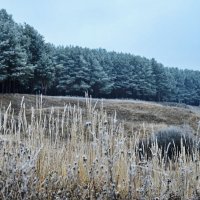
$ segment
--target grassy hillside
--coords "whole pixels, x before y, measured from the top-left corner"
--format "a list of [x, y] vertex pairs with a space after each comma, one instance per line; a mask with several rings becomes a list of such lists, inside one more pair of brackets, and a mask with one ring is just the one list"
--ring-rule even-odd
[[[80, 200], [91, 199], [118, 199], [123, 200], [138, 199], [160, 199], [164, 200], [187, 199], [200, 199], [200, 186], [199, 177], [200, 169], [199, 150], [194, 142], [187, 155], [189, 145], [184, 147], [182, 139], [178, 136], [178, 130], [188, 132], [184, 127], [180, 130], [176, 127], [170, 130], [179, 141], [181, 152], [174, 152], [173, 160], [165, 159], [166, 151], [162, 152], [158, 147], [158, 143], [152, 141], [151, 152], [151, 157], [139, 146], [142, 137], [146, 140], [146, 135], [169, 125], [183, 126], [187, 124], [194, 128], [194, 132], [188, 129], [195, 143], [199, 141], [199, 132], [196, 124], [200, 120], [198, 110], [193, 107], [185, 107], [178, 105], [176, 107], [140, 101], [120, 100], [108, 100], [102, 101], [97, 99], [68, 97], [51, 97], [45, 96], [41, 98], [37, 96], [13, 94], [14, 95], [1, 95], [0, 124], [0, 199], [37, 199], [41, 200], [68, 199]], [[192, 133], [198, 133], [196, 137]]]
[[[102, 103], [104, 108], [108, 114], [113, 114], [116, 110], [117, 119], [124, 122], [126, 127], [130, 132], [131, 130], [135, 131], [143, 129], [145, 124], [145, 130], [152, 131], [152, 127], [155, 129], [168, 125], [179, 125], [177, 126], [186, 125], [190, 125], [196, 131], [198, 126], [198, 121], [200, 121], [200, 107], [194, 106], [189, 106], [182, 104], [159, 103], [142, 101], [137, 100], [103, 99], [92, 99], [92, 104], [96, 106], [97, 110], [101, 107]], [[7, 107], [11, 101], [12, 107], [17, 111], [19, 110], [22, 98], [24, 95], [24, 100], [26, 105], [26, 109], [29, 109], [37, 104], [37, 98], [35, 95], [9, 94], [0, 94], [0, 102], [3, 107]], [[85, 98], [73, 97], [63, 97], [47, 96], [43, 96], [43, 109], [50, 110], [52, 106], [58, 109], [63, 107], [63, 106], [68, 104], [75, 105], [79, 104], [81, 108], [85, 108]]]

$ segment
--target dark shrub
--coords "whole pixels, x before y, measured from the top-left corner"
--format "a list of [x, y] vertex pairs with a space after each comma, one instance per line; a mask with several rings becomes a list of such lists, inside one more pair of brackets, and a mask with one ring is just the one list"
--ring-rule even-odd
[[182, 145], [185, 150], [185, 154], [188, 156], [192, 156], [194, 151], [196, 147], [196, 143], [194, 137], [193, 131], [188, 127], [187, 126], [183, 127], [182, 127], [171, 126], [166, 128], [162, 129], [157, 132], [156, 132], [150, 137], [146, 139], [140, 141], [138, 146], [139, 150], [139, 154], [140, 158], [145, 157], [148, 159], [152, 157], [152, 149], [153, 145], [157, 145], [160, 150], [161, 150], [161, 154], [162, 158], [169, 159], [174, 159], [178, 157], [181, 152], [181, 143], [183, 144]]

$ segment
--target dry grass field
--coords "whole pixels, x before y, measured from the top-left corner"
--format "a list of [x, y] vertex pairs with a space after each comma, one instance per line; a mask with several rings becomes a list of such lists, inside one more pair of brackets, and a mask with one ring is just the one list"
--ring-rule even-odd
[[199, 154], [198, 149], [194, 148], [191, 155], [186, 154], [186, 148], [181, 144], [181, 152], [174, 161], [166, 161], [161, 154], [156, 141], [151, 148], [152, 155], [151, 159], [147, 159], [146, 154], [141, 157], [139, 153], [138, 143], [142, 138], [146, 138], [154, 132], [170, 125], [184, 128], [184, 124], [192, 128], [195, 140], [199, 140], [198, 122], [200, 118], [198, 108], [187, 106], [168, 106], [161, 104], [140, 101], [120, 100], [98, 100], [89, 98], [55, 97], [13, 94], [0, 96], [1, 107], [0, 112], [0, 199], [100, 199], [188, 199], [200, 199]]
[[[195, 107], [176, 104], [172, 104], [175, 106], [171, 106], [167, 104], [162, 104], [151, 102], [132, 100], [118, 100], [112, 99], [108, 100], [104, 99], [103, 102], [103, 106], [107, 113], [112, 115], [116, 111], [118, 121], [125, 123], [125, 126], [129, 131], [133, 129], [135, 131], [144, 128], [143, 123], [145, 126], [145, 131], [152, 131], [152, 127], [157, 128], [168, 125], [178, 125], [178, 126], [186, 124], [190, 125], [196, 131], [200, 120], [200, 107]], [[56, 109], [62, 109], [62, 107], [69, 104], [73, 106], [74, 105], [79, 105], [83, 110], [85, 107], [85, 98], [69, 97], [61, 97], [47, 96], [43, 96], [43, 109], [50, 110], [52, 106]], [[11, 101], [12, 103], [12, 107], [18, 112], [20, 108], [22, 97], [24, 96], [26, 107], [29, 111], [33, 105], [34, 108], [37, 100], [35, 95], [24, 95], [18, 94], [8, 95], [0, 95], [0, 102], [3, 107], [7, 107]], [[101, 104], [102, 99], [92, 99], [91, 103], [98, 109]]]

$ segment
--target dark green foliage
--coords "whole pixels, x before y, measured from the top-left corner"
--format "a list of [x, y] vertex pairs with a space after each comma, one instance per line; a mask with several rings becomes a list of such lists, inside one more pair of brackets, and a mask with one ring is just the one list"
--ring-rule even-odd
[[2, 9], [0, 12], [0, 92], [42, 93], [52, 95], [71, 95], [82, 96], [87, 92], [94, 97], [121, 98], [129, 98], [156, 101], [173, 102], [189, 104], [195, 105], [199, 105], [200, 95], [200, 71], [182, 70], [175, 68], [167, 68], [153, 59], [150, 60], [146, 58], [123, 53], [109, 52], [103, 49], [92, 49], [71, 46], [63, 47], [62, 46], [56, 47], [54, 45], [45, 43], [44, 38], [34, 28], [27, 24], [21, 25], [14, 22], [11, 15], [7, 14], [6, 10]]
[[54, 80], [54, 74], [55, 69], [53, 61], [47, 53], [43, 52], [40, 57], [35, 68], [34, 78], [35, 80], [35, 87], [34, 89], [39, 91], [44, 94], [47, 94], [47, 89], [50, 88]]
[[25, 49], [20, 45], [21, 43], [21, 34], [22, 34], [19, 26], [13, 21], [12, 16], [8, 15], [6, 11], [3, 9], [4, 10], [0, 10], [0, 79], [2, 88], [2, 92], [6, 91], [7, 92], [13, 92], [15, 89], [16, 85], [19, 85], [21, 77], [23, 76], [24, 70], [26, 70], [26, 62], [27, 58], [26, 56]]

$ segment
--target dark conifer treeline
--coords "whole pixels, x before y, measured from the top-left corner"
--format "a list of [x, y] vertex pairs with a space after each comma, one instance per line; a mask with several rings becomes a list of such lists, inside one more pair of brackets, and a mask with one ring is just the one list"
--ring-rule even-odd
[[185, 104], [199, 105], [200, 95], [200, 71], [186, 70], [181, 70], [177, 68], [168, 68], [159, 63], [154, 59], [149, 59], [142, 57], [124, 53], [108, 52], [103, 49], [92, 49], [71, 46], [63, 47], [62, 46], [56, 47], [54, 45], [46, 43], [44, 39], [34, 28], [27, 24], [21, 25], [14, 22], [11, 15], [7, 14], [6, 10], [2, 9], [0, 12], [0, 93], [36, 93], [40, 92], [44, 94], [53, 95], [74, 95], [83, 96], [86, 91], [94, 97], [123, 98], [130, 98], [146, 100], [161, 101], [169, 101], [187, 103]]

